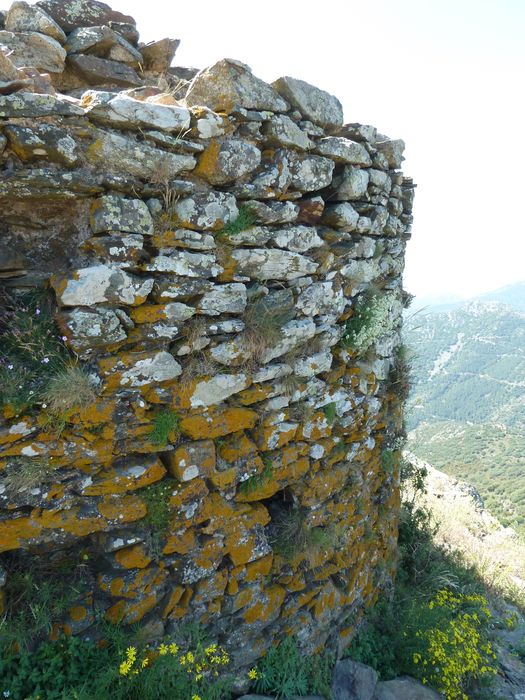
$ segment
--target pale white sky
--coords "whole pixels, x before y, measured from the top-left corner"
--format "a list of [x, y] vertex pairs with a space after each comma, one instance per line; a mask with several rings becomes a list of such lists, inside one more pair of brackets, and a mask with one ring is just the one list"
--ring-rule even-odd
[[468, 296], [525, 278], [525, 236], [523, 215], [525, 154], [525, 0], [343, 0], [328, 2], [305, 0], [268, 0], [258, 3], [236, 0], [173, 2], [162, 0], [108, 0], [111, 6], [135, 17], [143, 42], [168, 36], [182, 39], [174, 64], [204, 67], [225, 56], [245, 61], [258, 76], [270, 82], [283, 74], [301, 78], [337, 95], [344, 106], [346, 120], [373, 124], [382, 132], [407, 143], [404, 171], [417, 181], [414, 233], [408, 248], [405, 287], [418, 295], [453, 293]]

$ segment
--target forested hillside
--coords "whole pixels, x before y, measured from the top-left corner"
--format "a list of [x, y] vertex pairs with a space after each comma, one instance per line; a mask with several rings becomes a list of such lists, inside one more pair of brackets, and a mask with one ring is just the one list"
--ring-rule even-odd
[[412, 451], [438, 468], [472, 483], [504, 524], [513, 525], [525, 533], [525, 312], [525, 283], [519, 283], [471, 301], [446, 307], [429, 307], [418, 310], [407, 318], [406, 340], [412, 356], [414, 387], [408, 408], [409, 444]]

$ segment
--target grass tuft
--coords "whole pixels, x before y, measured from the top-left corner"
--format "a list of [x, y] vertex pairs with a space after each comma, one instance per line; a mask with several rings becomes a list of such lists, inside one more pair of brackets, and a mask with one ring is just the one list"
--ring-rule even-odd
[[233, 220], [228, 223], [219, 231], [214, 236], [219, 239], [226, 239], [230, 236], [241, 232], [253, 226], [256, 222], [256, 216], [247, 205], [240, 205], [238, 216]]
[[151, 443], [157, 446], [167, 446], [171, 434], [174, 436], [178, 434], [180, 429], [180, 417], [177, 413], [170, 409], [165, 409], [156, 414], [152, 420], [153, 428], [149, 435], [149, 439]]

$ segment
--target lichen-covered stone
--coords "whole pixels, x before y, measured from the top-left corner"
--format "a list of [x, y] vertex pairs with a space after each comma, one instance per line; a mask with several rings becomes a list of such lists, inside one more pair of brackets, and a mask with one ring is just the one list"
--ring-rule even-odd
[[120, 231], [148, 235], [153, 234], [153, 221], [148, 208], [142, 200], [126, 198], [120, 195], [104, 195], [93, 202], [90, 211], [90, 227], [94, 234]]
[[301, 80], [289, 77], [283, 77], [272, 83], [272, 87], [294, 107], [300, 111], [302, 115], [314, 123], [329, 129], [340, 126], [343, 122], [343, 112], [341, 104], [337, 98], [324, 91]]
[[301, 310], [304, 315], [311, 316], [315, 316], [320, 314], [333, 312], [337, 314], [341, 314], [344, 308], [344, 295], [342, 289], [337, 289], [333, 282], [318, 282], [307, 287], [299, 296], [297, 300], [297, 308]]
[[241, 62], [230, 59], [223, 59], [212, 66], [198, 73], [190, 85], [184, 101], [189, 105], [204, 105], [218, 112], [232, 112], [237, 107], [259, 110], [268, 110], [276, 112], [286, 112], [288, 108], [286, 101], [266, 83], [254, 76], [249, 67]]
[[6, 52], [14, 65], [18, 67], [29, 65], [35, 66], [41, 72], [59, 73], [63, 71], [66, 55], [65, 51], [58, 41], [50, 36], [36, 32], [18, 32], [0, 31], [0, 49]]
[[38, 160], [44, 157], [51, 161], [68, 166], [73, 166], [79, 162], [79, 154], [76, 141], [66, 130], [49, 124], [42, 124], [34, 128], [12, 125], [6, 127], [5, 132], [8, 137], [10, 146], [17, 155], [23, 160], [31, 161]]
[[140, 53], [142, 54], [144, 69], [155, 73], [165, 73], [171, 64], [180, 42], [180, 40], [166, 38], [156, 41], [150, 42], [140, 47]]
[[147, 128], [179, 133], [187, 129], [190, 124], [190, 111], [180, 106], [157, 104], [134, 99], [130, 96], [89, 90], [83, 95], [81, 104], [92, 121], [101, 123], [134, 129]]
[[343, 137], [325, 137], [316, 142], [316, 152], [333, 160], [337, 163], [358, 165], [359, 166], [372, 166], [372, 160], [367, 150], [362, 144]]
[[41, 8], [36, 5], [31, 5], [23, 0], [15, 0], [10, 7], [7, 13], [5, 21], [5, 29], [10, 32], [38, 32], [49, 36], [62, 44], [66, 42], [66, 36], [64, 32], [56, 22]]
[[212, 139], [204, 152], [200, 156], [194, 173], [214, 185], [223, 185], [242, 178], [257, 168], [261, 161], [261, 151], [254, 145], [241, 139], [225, 138]]
[[84, 309], [79, 308], [67, 313], [62, 314], [60, 321], [70, 346], [79, 356], [84, 357], [97, 350], [112, 346], [117, 346], [128, 337], [120, 317], [114, 310], [106, 308]]
[[358, 168], [350, 165], [351, 166], [345, 166], [343, 174], [334, 181], [335, 191], [331, 199], [338, 201], [351, 201], [365, 199], [369, 181], [369, 175], [367, 170]]
[[67, 34], [77, 27], [88, 27], [106, 24], [110, 22], [120, 22], [135, 25], [135, 20], [131, 17], [111, 9], [108, 5], [97, 0], [83, 0], [80, 2], [77, 0], [40, 0], [35, 4], [45, 11], [64, 31]]
[[269, 121], [264, 124], [263, 132], [266, 140], [269, 144], [273, 145], [296, 148], [303, 150], [307, 150], [313, 147], [313, 143], [302, 129], [286, 115], [273, 115]]
[[276, 245], [287, 250], [298, 253], [303, 253], [313, 248], [317, 248], [323, 245], [323, 240], [319, 237], [315, 228], [300, 225], [292, 227], [279, 229], [272, 237]]
[[218, 285], [214, 286], [211, 290], [205, 293], [198, 303], [198, 309], [201, 313], [213, 316], [219, 315], [223, 313], [243, 313], [246, 307], [247, 301], [247, 294], [246, 285], [239, 283], [232, 283], [230, 284]]
[[57, 115], [83, 115], [83, 110], [77, 105], [75, 101], [62, 96], [58, 97], [53, 95], [21, 92], [10, 95], [0, 95], [0, 117], [41, 117]]
[[405, 142], [401, 139], [387, 139], [383, 140], [379, 140], [374, 144], [377, 149], [386, 159], [389, 168], [394, 168], [392, 169], [400, 168], [403, 161], [403, 153], [405, 149]]
[[238, 211], [235, 197], [227, 193], [217, 192], [198, 192], [190, 197], [179, 199], [175, 204], [171, 213], [173, 224], [187, 228], [201, 230], [219, 230], [237, 217]]
[[89, 146], [86, 152], [87, 161], [97, 167], [107, 168], [114, 173], [125, 176], [130, 175], [146, 179], [156, 178], [160, 168], [164, 169], [169, 177], [173, 177], [184, 171], [192, 170], [196, 163], [194, 156], [175, 154], [151, 147], [139, 142], [133, 137], [103, 131], [99, 131], [94, 142]]
[[240, 373], [238, 374], [218, 374], [217, 376], [197, 382], [190, 399], [191, 406], [195, 408], [209, 406], [220, 403], [229, 397], [245, 389], [249, 382], [245, 374]]
[[114, 31], [108, 26], [95, 26], [91, 27], [80, 27], [76, 29], [68, 35], [65, 47], [68, 55], [82, 53], [91, 54], [102, 58], [106, 58], [119, 61], [137, 67], [142, 61], [142, 54], [136, 49], [120, 34]]
[[332, 160], [321, 156], [309, 155], [307, 156], [298, 156], [293, 159], [291, 163], [291, 186], [296, 189], [302, 192], [309, 192], [322, 189], [330, 185], [335, 165]]
[[199, 278], [203, 278], [216, 277], [222, 272], [223, 268], [217, 264], [215, 256], [209, 254], [191, 253], [184, 251], [175, 251], [169, 255], [159, 255], [154, 258], [145, 266], [145, 270], [151, 272], [168, 272], [183, 276]]
[[119, 61], [83, 54], [73, 54], [68, 56], [68, 65], [85, 81], [91, 85], [112, 85], [124, 87], [133, 87], [141, 85], [142, 81], [136, 72], [133, 68]]
[[290, 280], [315, 272], [319, 265], [308, 258], [297, 253], [267, 249], [238, 249], [231, 253], [236, 265], [235, 269], [236, 273], [259, 280], [273, 279], [278, 280]]
[[104, 265], [99, 265], [76, 270], [71, 277], [53, 276], [52, 283], [60, 303], [64, 306], [90, 306], [95, 304], [111, 302], [120, 304], [135, 305], [143, 303], [153, 287], [153, 279], [141, 279], [130, 275], [122, 270]]
[[357, 229], [359, 218], [359, 213], [347, 202], [333, 205], [328, 205], [324, 210], [323, 215], [321, 220], [323, 224], [339, 228], [343, 231], [350, 232]]

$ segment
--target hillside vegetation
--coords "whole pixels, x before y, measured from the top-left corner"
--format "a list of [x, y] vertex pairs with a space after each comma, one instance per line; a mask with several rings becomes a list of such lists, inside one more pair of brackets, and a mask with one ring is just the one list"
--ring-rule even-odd
[[512, 526], [525, 535], [525, 312], [525, 284], [520, 283], [464, 304], [421, 309], [407, 319], [405, 336], [412, 358], [414, 388], [408, 406], [409, 448], [417, 456], [450, 474], [472, 483], [504, 525]]

